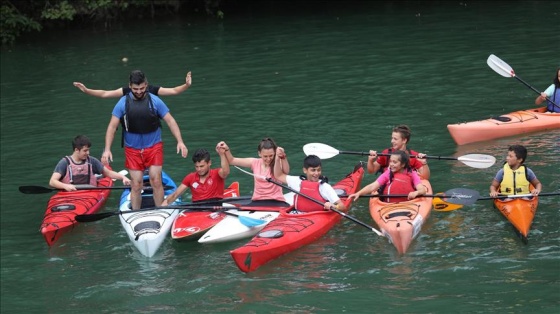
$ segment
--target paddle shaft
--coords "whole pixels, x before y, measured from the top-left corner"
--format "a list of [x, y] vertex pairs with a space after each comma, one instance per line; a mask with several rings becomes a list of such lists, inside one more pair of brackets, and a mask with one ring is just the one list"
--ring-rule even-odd
[[[54, 188], [39, 186], [20, 186], [19, 189], [20, 192], [26, 194], [38, 194], [49, 193], [55, 191], [65, 191], [67, 190]], [[131, 189], [131, 186], [122, 186], [114, 187], [116, 186], [106, 187], [84, 186], [76, 186], [77, 191], [86, 190], [116, 190]], [[169, 190], [175, 188], [170, 186], [164, 186], [164, 190]], [[152, 189], [151, 187], [146, 187], [145, 190]]]
[[[529, 193], [529, 194], [509, 195], [500, 195], [496, 197], [481, 197], [476, 200], [487, 200], [511, 198], [514, 198], [531, 197], [535, 195]], [[541, 193], [537, 195], [538, 197], [545, 196], [551, 196], [560, 195], [560, 192], [552, 192], [548, 193]]]
[[[433, 156], [428, 156], [428, 155], [423, 158], [427, 159], [431, 159], [446, 160], [458, 160], [458, 158], [454, 157]], [[369, 152], [363, 152], [343, 151], [339, 151], [340, 154], [352, 154], [356, 155], [369, 156]], [[385, 153], [377, 153], [377, 156], [391, 156], [391, 154]], [[417, 155], [410, 155], [409, 157], [413, 158], [417, 158]], [[470, 160], [473, 161], [477, 161], [475, 160]]]
[[[380, 236], [384, 235], [379, 231], [373, 227], [343, 212], [338, 210], [332, 206], [329, 209], [344, 217], [370, 230], [374, 232]], [[280, 186], [289, 190], [316, 203], [320, 205], [324, 205], [324, 203], [298, 191], [288, 186], [274, 180], [270, 178], [266, 178], [267, 181]]]

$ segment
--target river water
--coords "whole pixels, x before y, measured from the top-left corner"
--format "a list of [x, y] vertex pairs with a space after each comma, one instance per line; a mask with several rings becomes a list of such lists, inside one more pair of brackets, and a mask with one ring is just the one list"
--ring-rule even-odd
[[[257, 142], [270, 135], [287, 150], [294, 174], [300, 172], [304, 144], [318, 141], [349, 152], [388, 148], [392, 126], [407, 123], [414, 132], [409, 147], [431, 155], [456, 157], [471, 153], [494, 155], [498, 161], [491, 169], [475, 169], [456, 161], [431, 161], [431, 182], [436, 193], [463, 186], [487, 195], [490, 182], [504, 160], [509, 144], [522, 143], [529, 149], [528, 165], [536, 172], [547, 193], [560, 190], [558, 165], [560, 132], [555, 130], [460, 146], [455, 145], [447, 131], [446, 124], [475, 120], [533, 106], [536, 93], [513, 79], [501, 77], [485, 64], [489, 54], [495, 54], [513, 67], [518, 75], [540, 91], [549, 86], [558, 63], [558, 1], [512, 1], [508, 2], [328, 2], [319, 8], [300, 10], [296, 7], [228, 16], [223, 20], [172, 19], [158, 23], [148, 21], [106, 32], [69, 30], [28, 38], [1, 53], [1, 313], [123, 313], [193, 313], [226, 311], [249, 313], [407, 313], [470, 312], [551, 313], [560, 310], [560, 258], [559, 197], [542, 197], [527, 245], [522, 244], [504, 218], [485, 200], [452, 212], [434, 212], [405, 256], [398, 256], [388, 241], [346, 219], [317, 241], [248, 274], [239, 271], [228, 253], [245, 241], [213, 245], [166, 241], [153, 259], [144, 258], [133, 247], [116, 217], [80, 225], [49, 249], [38, 230], [50, 194], [26, 195], [17, 192], [20, 185], [46, 185], [58, 159], [71, 152], [71, 139], [78, 134], [87, 134], [93, 141], [92, 154], [100, 158], [107, 124], [116, 99], [100, 99], [84, 95], [71, 84], [78, 80], [92, 88], [113, 89], [126, 84], [130, 70], [143, 69], [152, 84], [169, 87], [180, 85], [189, 69], [193, 74], [193, 86], [182, 95], [163, 97], [180, 126], [190, 152], [202, 147], [210, 149], [221, 140], [227, 141], [236, 157], [256, 156]], [[190, 159], [175, 155], [174, 139], [164, 125], [165, 170], [177, 181], [194, 168]], [[334, 182], [350, 171], [361, 156], [340, 155], [323, 162], [323, 171]], [[240, 181], [242, 194], [251, 194], [252, 177], [233, 169], [228, 181]], [[349, 214], [373, 225], [364, 199], [353, 206]], [[114, 169], [124, 168], [123, 150], [113, 144]], [[114, 190], [102, 212], [118, 210], [119, 192]], [[374, 175], [365, 175], [364, 184], [375, 180]]]

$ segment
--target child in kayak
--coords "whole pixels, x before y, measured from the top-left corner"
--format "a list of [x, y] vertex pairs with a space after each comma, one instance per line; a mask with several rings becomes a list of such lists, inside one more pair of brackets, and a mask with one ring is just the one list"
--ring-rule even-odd
[[425, 186], [422, 183], [418, 173], [411, 168], [409, 155], [403, 151], [399, 150], [391, 152], [389, 163], [389, 168], [372, 183], [366, 186], [356, 193], [349, 195], [349, 198], [355, 201], [361, 196], [370, 194], [374, 191], [376, 195], [381, 188], [383, 195], [398, 194], [408, 194], [408, 197], [388, 197], [383, 201], [394, 203], [413, 199], [419, 196], [426, 194], [427, 190]]
[[[394, 151], [401, 150], [418, 157], [411, 159], [410, 164], [413, 169], [417, 170], [420, 176], [425, 179], [428, 180], [430, 176], [430, 170], [426, 160], [423, 158], [427, 155], [411, 150], [407, 150], [407, 145], [410, 140], [411, 134], [410, 128], [406, 125], [401, 125], [394, 127], [392, 131], [391, 142], [392, 147], [382, 151], [382, 154], [390, 154]], [[378, 172], [385, 172], [389, 165], [389, 156], [378, 156], [377, 151], [370, 150], [370, 154], [368, 157], [367, 169], [370, 174]]]
[[[538, 195], [542, 189], [542, 185], [532, 170], [524, 165], [527, 155], [527, 149], [521, 145], [510, 145], [503, 168], [499, 170], [494, 178], [490, 187], [490, 197], [496, 197], [500, 194], [510, 195], [521, 194], [529, 194]], [[531, 185], [534, 187], [533, 190], [529, 190]]]
[[297, 191], [323, 203], [323, 205], [321, 205], [297, 194], [294, 197], [294, 209], [289, 213], [296, 213], [327, 210], [333, 207], [339, 210], [346, 210], [345, 206], [340, 199], [333, 187], [329, 184], [327, 179], [321, 175], [322, 171], [321, 166], [321, 159], [315, 155], [308, 155], [303, 162], [303, 168], [304, 176], [293, 176], [285, 174], [278, 163], [286, 153], [281, 149], [276, 156], [276, 164], [274, 170], [275, 176], [277, 180], [288, 185], [291, 188]]
[[184, 177], [181, 183], [174, 193], [170, 194], [163, 202], [162, 207], [171, 204], [189, 188], [191, 192], [193, 202], [213, 200], [219, 200], [223, 198], [225, 181], [230, 172], [229, 164], [225, 155], [225, 148], [219, 144], [215, 148], [220, 157], [220, 168], [211, 169], [212, 164], [209, 152], [205, 149], [200, 149], [196, 150], [192, 158], [195, 167], [195, 171], [188, 174]]
[[553, 101], [547, 101], [547, 112], [551, 112], [560, 113], [560, 68], [557, 68], [556, 73], [553, 79], [553, 84], [551, 85], [535, 99], [535, 105], [539, 105], [543, 102], [548, 99]]

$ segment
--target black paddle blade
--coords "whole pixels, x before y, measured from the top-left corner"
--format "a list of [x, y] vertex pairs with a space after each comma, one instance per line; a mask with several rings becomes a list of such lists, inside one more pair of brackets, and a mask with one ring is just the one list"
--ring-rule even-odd
[[442, 194], [437, 196], [445, 200], [446, 202], [454, 204], [463, 205], [471, 205], [475, 203], [480, 197], [479, 191], [463, 188], [457, 188], [446, 191], [443, 196]]
[[37, 194], [50, 193], [55, 190], [55, 189], [43, 187], [41, 186], [19, 186], [19, 190], [21, 193], [28, 194]]
[[116, 215], [117, 215], [121, 212], [105, 212], [107, 213], [90, 214], [80, 215], [76, 215], [75, 217], [75, 221], [84, 223], [97, 221]]

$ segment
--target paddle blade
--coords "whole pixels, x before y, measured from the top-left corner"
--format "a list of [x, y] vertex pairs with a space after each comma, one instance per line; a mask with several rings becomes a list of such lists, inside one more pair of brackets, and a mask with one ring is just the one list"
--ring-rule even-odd
[[315, 155], [319, 157], [321, 159], [328, 159], [336, 156], [340, 153], [339, 152], [338, 150], [328, 145], [320, 143], [309, 143], [303, 146], [303, 150], [306, 155]]
[[44, 186], [20, 186], [19, 189], [20, 192], [26, 194], [35, 194], [50, 193], [57, 189], [42, 187]]
[[497, 73], [505, 77], [514, 77], [515, 75], [514, 70], [506, 63], [496, 56], [492, 54], [488, 57], [487, 62], [488, 66], [494, 70]]
[[479, 192], [475, 190], [463, 188], [457, 188], [446, 191], [441, 198], [445, 199], [447, 203], [462, 205], [471, 205], [475, 203], [480, 197]]
[[238, 217], [240, 223], [248, 227], [251, 227], [260, 226], [267, 223], [267, 221], [244, 216], [243, 215], [239, 215]]
[[483, 168], [488, 168], [494, 165], [496, 161], [496, 159], [494, 156], [481, 154], [469, 154], [456, 158], [460, 161], [466, 165], [474, 168], [485, 169]]
[[107, 212], [105, 213], [90, 214], [80, 215], [76, 215], [75, 217], [75, 221], [84, 223], [97, 221], [116, 215], [117, 215], [121, 212]]
[[[464, 206], [459, 204], [454, 204], [446, 202], [439, 197], [434, 197], [432, 201], [433, 205], [433, 209], [436, 211], [453, 211], [459, 209], [460, 209]], [[444, 196], [444, 192], [442, 192], [435, 194], [438, 195]]]

